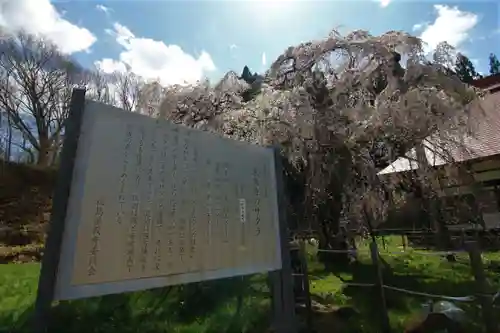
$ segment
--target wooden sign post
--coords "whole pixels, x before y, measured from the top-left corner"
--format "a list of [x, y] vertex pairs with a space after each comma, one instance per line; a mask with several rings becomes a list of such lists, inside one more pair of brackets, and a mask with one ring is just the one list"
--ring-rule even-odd
[[273, 313], [273, 327], [276, 333], [294, 333], [298, 331], [295, 313], [295, 300], [293, 292], [293, 281], [289, 242], [289, 231], [287, 225], [287, 209], [285, 191], [285, 185], [283, 177], [283, 167], [279, 147], [274, 147], [274, 156], [276, 175], [277, 192], [279, 209], [280, 242], [282, 269], [278, 271], [270, 272], [269, 277], [271, 286]]
[[85, 104], [85, 89], [74, 89], [72, 94], [68, 117], [65, 124], [64, 142], [61, 154], [60, 168], [59, 168], [56, 187], [54, 193], [52, 206], [51, 219], [43, 255], [34, 313], [33, 324], [33, 331], [36, 333], [47, 333], [50, 316], [51, 305], [53, 301], [56, 280], [65, 225], [66, 215], [70, 193], [81, 126]]
[[46, 333], [49, 326], [52, 301], [72, 300], [259, 273], [271, 272], [274, 308], [280, 333], [294, 333], [296, 329], [286, 222], [286, 210], [281, 158], [277, 150], [228, 139], [215, 134], [186, 127], [85, 99], [85, 89], [74, 89], [64, 135], [64, 142], [57, 185], [54, 195], [51, 222], [43, 258], [34, 316], [34, 333]]

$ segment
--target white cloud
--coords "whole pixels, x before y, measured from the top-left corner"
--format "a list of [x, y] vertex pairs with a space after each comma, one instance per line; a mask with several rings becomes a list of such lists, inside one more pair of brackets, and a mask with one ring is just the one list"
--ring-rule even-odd
[[262, 54], [261, 62], [262, 60], [262, 65], [264, 65], [264, 67], [267, 63], [266, 53], [264, 51]]
[[96, 9], [103, 12], [107, 15], [109, 15], [112, 10], [112, 9], [103, 5], [99, 4], [97, 6], [96, 4]]
[[49, 0], [2, 0], [0, 3], [0, 26], [4, 28], [9, 32], [15, 32], [23, 30], [30, 34], [42, 36], [53, 42], [64, 53], [69, 54], [81, 51], [88, 51], [90, 47], [95, 43], [96, 37], [87, 29], [74, 24], [63, 18], [63, 15], [56, 10]]
[[235, 49], [239, 47], [235, 44], [231, 44], [229, 47], [230, 50], [234, 50]]
[[418, 31], [422, 29], [428, 25], [430, 23], [428, 22], [421, 22], [423, 23], [418, 23], [413, 25], [412, 30], [414, 31]]
[[382, 7], [384, 8], [388, 6], [392, 0], [373, 0], [379, 3], [381, 8]]
[[95, 65], [101, 70], [105, 73], [124, 72], [128, 71], [127, 70], [127, 66], [122, 62], [114, 60], [110, 58], [103, 58], [102, 60], [98, 61], [95, 62]]
[[433, 5], [437, 13], [437, 16], [434, 22], [426, 26], [420, 37], [426, 44], [424, 48], [425, 51], [430, 52], [435, 49], [438, 44], [443, 41], [448, 42], [452, 47], [458, 48], [462, 43], [468, 39], [470, 31], [475, 27], [478, 22], [478, 17], [476, 14], [459, 10], [458, 7], [451, 7], [444, 5]]
[[203, 78], [206, 72], [214, 71], [216, 68], [211, 57], [206, 51], [202, 51], [198, 58], [186, 53], [177, 45], [167, 45], [163, 42], [147, 38], [136, 37], [128, 28], [118, 23], [114, 23], [113, 30], [107, 30], [106, 32], [114, 37], [116, 41], [123, 49], [117, 60], [106, 58], [96, 62], [97, 66], [107, 73], [124, 70], [128, 67], [130, 71], [146, 79], [159, 79], [162, 84], [167, 85], [176, 84], [193, 83]]

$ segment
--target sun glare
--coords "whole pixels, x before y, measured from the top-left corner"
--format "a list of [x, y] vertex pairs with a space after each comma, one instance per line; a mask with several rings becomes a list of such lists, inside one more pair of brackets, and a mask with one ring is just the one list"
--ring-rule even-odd
[[291, 2], [290, 0], [254, 0], [253, 2], [259, 7], [263, 9], [272, 10], [283, 8], [283, 7]]
[[254, 11], [258, 12], [259, 14], [268, 18], [271, 16], [275, 17], [282, 15], [296, 7], [295, 4], [299, 2], [299, 0], [249, 0], [246, 4]]

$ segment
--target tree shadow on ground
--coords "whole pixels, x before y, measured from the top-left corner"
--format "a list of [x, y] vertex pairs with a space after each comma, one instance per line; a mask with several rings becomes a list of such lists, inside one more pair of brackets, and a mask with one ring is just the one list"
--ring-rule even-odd
[[[392, 258], [391, 262], [386, 264], [382, 270], [382, 279], [384, 284], [393, 287], [423, 293], [456, 297], [468, 296], [474, 293], [475, 284], [472, 278], [468, 279], [462, 278], [465, 274], [469, 274], [470, 268], [462, 263], [454, 263], [452, 267], [456, 268], [455, 279], [450, 279], [446, 276], [435, 276], [432, 271], [427, 271], [425, 265], [419, 269], [408, 264], [408, 258]], [[349, 303], [357, 309], [360, 315], [353, 319], [357, 326], [361, 325], [367, 327], [371, 325], [373, 330], [366, 329], [362, 332], [381, 332], [382, 305], [380, 288], [375, 287], [351, 286], [347, 283], [362, 284], [374, 284], [377, 280], [377, 273], [373, 265], [365, 262], [358, 262], [347, 267], [337, 267], [331, 272], [337, 276], [345, 276], [348, 272], [352, 278], [342, 280], [346, 284], [342, 289], [342, 293], [349, 298]], [[387, 309], [393, 314], [397, 314], [399, 318], [392, 316], [391, 320], [398, 320], [392, 326], [402, 331], [403, 327], [423, 304], [431, 300], [437, 300], [430, 297], [410, 295], [394, 290], [384, 289]], [[482, 331], [480, 312], [476, 303], [456, 303], [465, 311], [470, 319], [470, 325], [468, 329], [472, 332], [478, 332]]]
[[408, 235], [408, 242], [410, 246], [416, 249], [442, 250], [459, 251], [465, 251], [465, 247], [464, 242], [473, 241], [478, 243], [479, 247], [485, 251], [500, 251], [500, 230], [496, 229], [490, 229], [488, 230], [467, 230], [463, 232], [458, 230], [449, 231], [449, 247], [443, 248], [437, 241], [436, 234], [431, 232], [418, 235]]
[[[110, 295], [83, 300], [60, 302], [53, 307], [48, 332], [55, 333], [86, 333], [90, 332], [101, 333], [140, 333], [174, 332], [234, 333], [249, 332], [251, 327], [256, 325], [255, 321], [266, 317], [269, 309], [257, 303], [247, 280], [240, 278], [227, 279], [125, 294]], [[32, 332], [31, 321], [33, 310], [33, 305], [21, 312], [9, 313], [1, 312], [0, 317], [0, 331], [8, 333], [25, 333]], [[238, 296], [240, 296], [240, 305], [238, 306]]]

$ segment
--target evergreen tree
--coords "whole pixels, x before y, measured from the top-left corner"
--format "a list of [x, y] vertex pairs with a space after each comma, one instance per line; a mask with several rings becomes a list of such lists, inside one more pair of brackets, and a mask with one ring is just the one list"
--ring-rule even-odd
[[251, 100], [260, 93], [263, 79], [257, 72], [253, 73], [249, 70], [248, 66], [244, 66], [243, 71], [239, 79], [243, 80], [251, 86], [242, 93], [243, 100], [247, 102]]
[[496, 56], [495, 54], [491, 53], [489, 57], [490, 73], [492, 75], [496, 74], [500, 74], [500, 62]]
[[455, 72], [464, 83], [471, 83], [472, 81], [481, 77], [476, 71], [474, 66], [471, 60], [466, 56], [458, 52], [455, 64], [455, 69], [454, 67]]
[[243, 71], [241, 75], [241, 79], [242, 79], [248, 83], [251, 84], [255, 79], [255, 75], [249, 70], [248, 66], [244, 66]]

